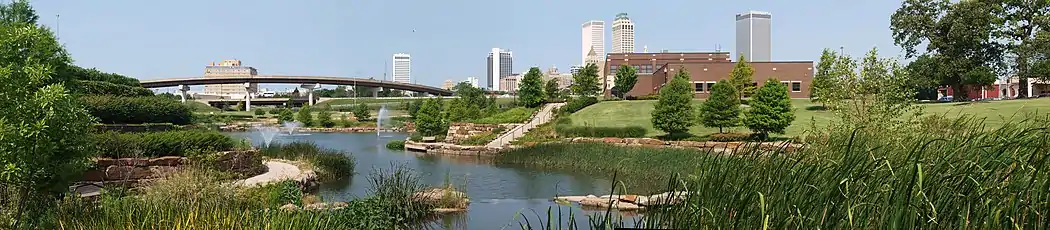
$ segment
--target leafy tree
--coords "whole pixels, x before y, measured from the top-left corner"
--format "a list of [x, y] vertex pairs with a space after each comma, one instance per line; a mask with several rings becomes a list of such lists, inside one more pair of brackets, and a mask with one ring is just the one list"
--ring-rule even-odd
[[[930, 82], [940, 85], [948, 85], [958, 92], [966, 92], [965, 86], [986, 86], [994, 82], [996, 73], [1004, 69], [1003, 55], [1006, 47], [997, 38], [1004, 21], [997, 13], [1003, 9], [1000, 1], [962, 1], [954, 3], [947, 0], [905, 0], [902, 5], [891, 17], [891, 27], [895, 43], [905, 49], [905, 57], [921, 59], [922, 65], [911, 67], [917, 76], [929, 79], [921, 82]], [[967, 93], [958, 93], [953, 97], [957, 100], [967, 100]], [[921, 54], [916, 48], [922, 44], [927, 48]]]
[[822, 105], [822, 107], [826, 107], [829, 102], [834, 99], [834, 94], [836, 83], [836, 76], [834, 72], [834, 66], [837, 61], [837, 53], [828, 49], [824, 49], [819, 62], [811, 85], [810, 94], [811, 101], [819, 101]]
[[598, 73], [598, 66], [593, 63], [588, 63], [585, 67], [579, 70], [573, 77], [573, 85], [570, 87], [573, 94], [579, 96], [596, 96], [601, 90]]
[[521, 104], [526, 107], [533, 108], [540, 106], [544, 101], [542, 74], [538, 67], [532, 67], [525, 75], [518, 86], [519, 87], [518, 94], [518, 99]]
[[[10, 211], [2, 217], [15, 222], [4, 222], [0, 228], [19, 229], [39, 228], [39, 222], [53, 209], [56, 199], [69, 190], [69, 186], [89, 165], [89, 159], [94, 153], [87, 138], [93, 119], [63, 85], [63, 79], [55, 74], [57, 68], [68, 65], [68, 57], [49, 31], [31, 24], [23, 26], [0, 25], [0, 99], [0, 144], [0, 179], [0, 201], [0, 210]], [[11, 9], [21, 3], [30, 9], [25, 1], [18, 1], [11, 5], [3, 5], [1, 18], [7, 20], [13, 17]]]
[[443, 104], [441, 100], [433, 98], [428, 98], [421, 106], [417, 112], [416, 123], [416, 129], [422, 136], [436, 136], [445, 134], [448, 127], [443, 118], [442, 111]]
[[776, 133], [783, 134], [786, 128], [793, 122], [795, 118], [787, 88], [787, 87], [774, 78], [770, 78], [757, 91], [749, 103], [750, 108], [745, 113], [744, 123], [749, 129], [758, 134], [761, 139], [767, 139], [770, 133]]
[[278, 121], [281, 123], [289, 122], [294, 121], [294, 115], [291, 109], [283, 108], [285, 109], [281, 109], [278, 115]]
[[1000, 0], [995, 2], [1001, 4], [999, 9], [995, 12], [1002, 21], [998, 38], [1006, 43], [1005, 52], [1012, 58], [1013, 72], [1019, 79], [1020, 97], [1027, 97], [1036, 95], [1027, 95], [1027, 85], [1030, 78], [1038, 77], [1045, 80], [1050, 79], [1043, 67], [1050, 65], [1050, 56], [1047, 55], [1050, 50], [1046, 48], [1050, 44], [1050, 40], [1040, 38], [1040, 33], [1047, 33], [1050, 28], [1050, 1], [1040, 0]]
[[714, 85], [710, 97], [704, 103], [700, 105], [700, 121], [704, 126], [711, 127], [719, 127], [719, 133], [723, 133], [723, 128], [739, 126], [739, 117], [741, 113], [740, 102], [735, 88], [726, 80], [722, 80]]
[[363, 103], [358, 103], [360, 104], [355, 105], [352, 111], [352, 112], [359, 122], [360, 121], [371, 119], [370, 110], [367, 105]]
[[335, 126], [335, 123], [332, 118], [332, 115], [328, 108], [324, 108], [326, 109], [323, 109], [318, 113], [317, 120], [318, 125], [323, 127], [330, 128]]
[[27, 0], [16, 0], [8, 4], [0, 4], [0, 25], [10, 25], [18, 23], [25, 25], [36, 25], [39, 18], [35, 11]]
[[748, 95], [754, 90], [752, 84], [754, 82], [753, 78], [754, 70], [752, 66], [747, 62], [745, 60], [743, 55], [741, 55], [738, 60], [731, 72], [729, 82], [735, 87], [737, 92], [739, 93], [738, 97], [742, 99], [743, 98]]
[[690, 75], [686, 69], [682, 67], [672, 80], [660, 89], [660, 97], [656, 104], [652, 113], [652, 122], [654, 127], [660, 130], [667, 132], [669, 136], [675, 136], [685, 134], [691, 126], [695, 124], [694, 110], [690, 103], [693, 98], [693, 90], [688, 81]]
[[556, 101], [561, 98], [562, 98], [561, 91], [559, 88], [558, 79], [554, 78], [553, 78], [548, 81], [547, 82], [544, 88], [544, 93], [546, 96], [547, 101], [550, 102]]
[[411, 100], [408, 110], [409, 114], [413, 119], [417, 118], [417, 113], [418, 111], [421, 107], [424, 102], [424, 100], [413, 100], [412, 102]]
[[[879, 58], [876, 48], [869, 51], [858, 68], [851, 57], [839, 57], [839, 63], [836, 68], [836, 72], [840, 76], [836, 93], [840, 94], [835, 101], [831, 101], [831, 105], [838, 110], [844, 124], [856, 126], [888, 126], [895, 119], [906, 113], [913, 108], [914, 97], [917, 93], [912, 86], [916, 75], [909, 73], [892, 59], [886, 58]], [[921, 58], [914, 62], [923, 62]], [[857, 68], [860, 71], [854, 72]]]
[[617, 71], [614, 81], [615, 85], [613, 86], [613, 90], [618, 93], [617, 97], [624, 98], [627, 93], [634, 88], [638, 80], [636, 69], [630, 66], [626, 65], [621, 65]]
[[310, 106], [306, 105], [303, 106], [303, 107], [299, 109], [296, 119], [304, 126], [311, 126], [313, 123], [313, 116], [311, 112]]

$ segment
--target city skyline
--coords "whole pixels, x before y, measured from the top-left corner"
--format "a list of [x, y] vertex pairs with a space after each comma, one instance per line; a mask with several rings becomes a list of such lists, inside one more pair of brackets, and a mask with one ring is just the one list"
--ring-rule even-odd
[[[590, 20], [603, 20], [610, 25], [616, 13], [627, 12], [634, 21], [642, 20], [644, 26], [636, 28], [636, 49], [646, 45], [651, 52], [669, 51], [713, 51], [720, 45], [728, 52], [734, 45], [735, 14], [752, 10], [767, 11], [777, 15], [776, 27], [772, 28], [774, 60], [816, 60], [822, 49], [844, 46], [847, 53], [859, 55], [877, 45], [884, 57], [899, 55], [899, 49], [894, 46], [888, 28], [888, 16], [900, 5], [900, 1], [858, 2], [849, 4], [826, 0], [818, 0], [808, 7], [777, 1], [722, 2], [701, 4], [689, 1], [667, 2], [675, 7], [659, 10], [641, 2], [621, 1], [592, 1], [566, 2], [541, 0], [500, 6], [484, 1], [465, 0], [456, 4], [440, 4], [423, 1], [410, 1], [401, 3], [320, 1], [299, 3], [242, 1], [235, 0], [219, 2], [201, 1], [164, 2], [156, 4], [118, 0], [104, 4], [90, 4], [82, 1], [57, 0], [31, 2], [41, 16], [40, 23], [55, 28], [55, 14], [62, 14], [62, 33], [61, 40], [77, 64], [142, 79], [200, 76], [201, 64], [215, 60], [236, 59], [259, 69], [261, 74], [310, 75], [383, 78], [392, 53], [403, 52], [413, 54], [413, 83], [439, 85], [448, 76], [486, 76], [486, 69], [477, 62], [479, 54], [496, 46], [516, 50], [515, 62], [547, 66], [553, 64], [568, 68], [582, 61], [569, 50], [581, 50], [578, 34], [580, 23]], [[571, 15], [545, 13], [538, 15], [496, 10], [510, 6], [522, 8], [562, 8], [585, 9]], [[442, 12], [444, 20], [427, 20], [428, 12]], [[222, 33], [253, 35], [227, 38]], [[372, 31], [374, 36], [362, 36], [356, 31]], [[513, 68], [514, 73], [526, 70], [525, 65]], [[228, 8], [244, 8], [237, 11], [216, 11]], [[855, 8], [865, 8], [863, 12], [849, 12]], [[279, 11], [286, 17], [271, 17]], [[543, 34], [543, 39], [538, 39], [530, 34]], [[201, 11], [198, 5], [209, 5]], [[363, 21], [375, 21], [379, 23], [359, 23]], [[504, 20], [484, 20], [498, 17]]]

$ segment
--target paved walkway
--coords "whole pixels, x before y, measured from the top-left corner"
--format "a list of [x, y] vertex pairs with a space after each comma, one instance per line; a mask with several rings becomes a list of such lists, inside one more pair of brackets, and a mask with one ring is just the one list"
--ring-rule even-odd
[[546, 123], [553, 119], [553, 111], [562, 106], [566, 103], [550, 103], [552, 104], [547, 104], [526, 124], [518, 126], [502, 135], [485, 146], [488, 147], [502, 147], [510, 144], [514, 140], [524, 135], [530, 130], [538, 126]]
[[239, 184], [247, 186], [263, 185], [265, 184], [287, 180], [297, 180], [303, 176], [303, 172], [296, 166], [288, 163], [273, 161], [266, 161], [264, 163], [267, 168], [267, 172], [253, 177], [248, 178], [240, 182]]

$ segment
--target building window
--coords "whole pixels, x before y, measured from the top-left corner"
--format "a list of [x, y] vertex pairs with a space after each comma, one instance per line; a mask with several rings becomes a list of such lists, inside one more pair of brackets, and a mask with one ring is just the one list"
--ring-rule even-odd
[[706, 91], [709, 92], [711, 91], [716, 82], [706, 82]]
[[784, 85], [785, 88], [789, 88], [790, 86], [790, 82], [788, 81], [781, 81], [781, 84]]
[[704, 83], [702, 82], [695, 82], [694, 85], [694, 89], [695, 93], [701, 93], [705, 92], [704, 89]]
[[795, 82], [791, 82], [791, 91], [794, 92], [801, 92], [801, 82], [799, 81], [793, 81]]

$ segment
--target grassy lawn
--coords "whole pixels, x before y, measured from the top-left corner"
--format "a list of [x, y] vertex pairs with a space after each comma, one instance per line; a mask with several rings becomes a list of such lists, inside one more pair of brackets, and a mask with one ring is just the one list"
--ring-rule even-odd
[[[590, 106], [571, 115], [573, 125], [586, 126], [611, 127], [642, 126], [648, 130], [647, 135], [652, 136], [664, 135], [662, 131], [654, 129], [651, 122], [651, 114], [656, 100], [645, 100], [643, 101], [606, 101]], [[927, 114], [941, 114], [953, 117], [964, 115], [986, 118], [986, 124], [993, 126], [1002, 124], [1012, 116], [1023, 117], [1029, 113], [1050, 111], [1050, 99], [1014, 100], [979, 102], [922, 104]], [[814, 110], [809, 110], [805, 108], [820, 105], [811, 102], [807, 99], [792, 99], [796, 117], [795, 121], [786, 131], [786, 136], [796, 136], [802, 134], [814, 121], [818, 127], [824, 125], [837, 118], [830, 111]], [[705, 135], [717, 132], [717, 128], [710, 128], [699, 125], [691, 128], [690, 133], [697, 135]], [[738, 127], [730, 130], [736, 132], [744, 132], [749, 131], [744, 127]], [[703, 100], [694, 100], [695, 105]]]

